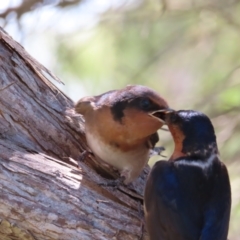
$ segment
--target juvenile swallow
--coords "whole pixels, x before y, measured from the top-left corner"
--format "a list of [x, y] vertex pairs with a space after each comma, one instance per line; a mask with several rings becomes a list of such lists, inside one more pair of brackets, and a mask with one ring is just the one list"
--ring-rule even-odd
[[158, 161], [154, 166], [148, 178], [145, 190], [144, 198], [145, 206], [145, 216], [147, 228], [151, 240], [227, 240], [231, 203], [231, 192], [228, 173], [226, 168], [219, 158], [217, 144], [213, 126], [209, 118], [202, 113], [195, 111], [182, 111], [171, 111], [154, 113], [166, 122], [173, 138], [175, 145], [174, 152], [168, 161]]
[[75, 106], [75, 111], [84, 116], [85, 122], [85, 131], [87, 142], [89, 146], [96, 158], [108, 164], [118, 170], [121, 176], [124, 180], [124, 184], [128, 184], [138, 177], [149, 159], [150, 150], [154, 148], [159, 139], [157, 130], [163, 126], [163, 121], [151, 113], [153, 113], [158, 110], [167, 109], [169, 104], [157, 93], [148, 87], [137, 85], [131, 85], [119, 90], [110, 91], [97, 96], [85, 97], [79, 100]]

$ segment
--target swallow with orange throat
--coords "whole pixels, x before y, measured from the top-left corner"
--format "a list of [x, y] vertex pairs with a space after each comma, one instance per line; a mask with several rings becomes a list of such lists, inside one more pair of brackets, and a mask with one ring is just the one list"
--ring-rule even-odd
[[159, 139], [157, 130], [163, 126], [163, 121], [159, 118], [152, 114], [158, 110], [168, 109], [168, 104], [158, 93], [148, 87], [137, 85], [130, 85], [122, 89], [110, 91], [97, 96], [85, 97], [79, 100], [75, 106], [75, 111], [83, 116], [85, 120], [85, 132], [88, 145], [97, 159], [101, 160], [118, 170], [125, 184], [129, 184], [138, 177], [148, 161], [150, 150], [154, 148]]
[[224, 164], [220, 161], [214, 128], [209, 118], [204, 114], [196, 111], [188, 110], [175, 111], [157, 111], [154, 114], [166, 122], [173, 138], [175, 145], [174, 152], [168, 161], [159, 161], [155, 163], [148, 178], [145, 190], [144, 199], [144, 204], [145, 218], [148, 232], [150, 236], [150, 240], [227, 240], [229, 224], [231, 203], [231, 192], [229, 178], [227, 169]]

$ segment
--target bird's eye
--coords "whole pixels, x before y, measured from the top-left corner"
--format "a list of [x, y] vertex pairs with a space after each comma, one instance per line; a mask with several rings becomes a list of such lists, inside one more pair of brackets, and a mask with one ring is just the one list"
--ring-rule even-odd
[[143, 99], [141, 99], [139, 105], [140, 103], [140, 108], [143, 110], [149, 110], [151, 106], [151, 101], [149, 99], [145, 98]]

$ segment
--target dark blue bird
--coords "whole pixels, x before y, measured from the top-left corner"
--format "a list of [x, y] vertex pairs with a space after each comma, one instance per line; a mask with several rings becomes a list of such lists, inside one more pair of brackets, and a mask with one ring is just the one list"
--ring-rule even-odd
[[144, 198], [145, 204], [145, 216], [147, 228], [151, 240], [227, 240], [231, 203], [231, 192], [229, 178], [227, 170], [224, 164], [219, 159], [217, 144], [213, 126], [209, 118], [205, 115], [199, 112], [193, 111], [185, 111], [181, 110], [155, 113], [160, 118], [164, 120], [168, 126], [173, 138], [175, 145], [175, 149], [169, 161], [158, 161], [154, 166], [147, 181]]

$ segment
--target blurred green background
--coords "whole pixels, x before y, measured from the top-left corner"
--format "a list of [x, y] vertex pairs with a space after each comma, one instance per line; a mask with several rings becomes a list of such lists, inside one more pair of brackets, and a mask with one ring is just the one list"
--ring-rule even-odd
[[[204, 112], [210, 116], [217, 132], [218, 143], [222, 159], [227, 166], [231, 177], [232, 195], [232, 210], [229, 240], [240, 240], [240, 113], [240, 1], [232, 0], [133, 0], [126, 1], [122, 0], [54, 0], [6, 0], [0, 2], [0, 25], [26, 48], [28, 52], [60, 78], [65, 84], [58, 87], [75, 101], [84, 96], [98, 94], [112, 89], [121, 88], [129, 84], [139, 84], [146, 85], [154, 89], [167, 99], [171, 107], [177, 109], [194, 109]], [[160, 145], [167, 147], [166, 156], [170, 156], [172, 149], [172, 143], [168, 132], [160, 131]], [[159, 157], [151, 160], [152, 164]]]

